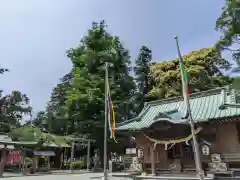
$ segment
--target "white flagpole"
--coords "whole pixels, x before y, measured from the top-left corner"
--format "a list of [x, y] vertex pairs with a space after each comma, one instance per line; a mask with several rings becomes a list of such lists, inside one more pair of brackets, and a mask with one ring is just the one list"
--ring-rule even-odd
[[105, 66], [105, 116], [104, 133], [104, 180], [107, 180], [108, 179], [107, 166], [107, 158], [108, 160], [107, 155], [108, 157], [107, 152], [107, 137], [108, 121], [108, 64], [106, 61]]
[[[186, 91], [187, 84], [185, 84], [184, 77], [183, 77], [184, 75], [181, 68], [181, 73], [183, 88], [183, 92], [184, 100], [186, 104], [187, 108], [188, 117], [191, 130], [191, 132], [193, 139], [193, 148], [195, 159], [196, 169], [200, 180], [204, 180], [205, 178], [204, 174], [202, 170], [201, 162], [200, 158], [199, 147], [196, 137], [194, 124], [192, 116], [191, 109], [189, 101], [189, 98]], [[180, 67], [183, 68], [183, 62], [182, 57], [180, 51], [178, 40], [178, 37], [175, 37], [177, 48], [178, 53], [179, 57]]]

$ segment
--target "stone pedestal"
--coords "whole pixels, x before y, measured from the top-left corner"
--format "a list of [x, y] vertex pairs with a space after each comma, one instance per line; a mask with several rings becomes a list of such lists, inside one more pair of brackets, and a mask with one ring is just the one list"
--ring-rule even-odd
[[109, 164], [109, 171], [107, 172], [112, 173], [113, 171], [113, 163], [110, 159]]
[[141, 172], [142, 172], [143, 168], [142, 167], [142, 163], [141, 165], [140, 161], [138, 157], [133, 157], [132, 160], [132, 165], [131, 163], [130, 168], [132, 171]]

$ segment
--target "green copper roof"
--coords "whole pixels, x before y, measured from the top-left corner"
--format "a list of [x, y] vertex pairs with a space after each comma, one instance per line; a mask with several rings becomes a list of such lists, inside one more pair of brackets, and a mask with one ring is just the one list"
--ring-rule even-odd
[[[206, 121], [221, 119], [229, 117], [240, 116], [240, 108], [236, 108], [235, 106], [228, 106], [232, 104], [236, 104], [235, 91], [231, 89], [231, 91], [224, 87], [225, 88], [220, 88], [199, 93], [195, 93], [191, 94], [190, 98], [190, 102], [192, 117], [195, 122], [208, 122]], [[117, 130], [138, 130], [149, 127], [156, 122], [161, 121], [169, 121], [173, 123], [187, 123], [187, 120], [183, 118], [186, 116], [186, 106], [184, 102], [182, 97], [177, 97], [175, 98], [171, 98], [147, 103], [141, 112], [136, 118], [117, 124]]]

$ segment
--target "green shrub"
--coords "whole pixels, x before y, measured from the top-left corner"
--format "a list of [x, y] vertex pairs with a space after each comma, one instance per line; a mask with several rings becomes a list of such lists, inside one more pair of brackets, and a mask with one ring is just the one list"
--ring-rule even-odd
[[32, 158], [28, 157], [25, 157], [24, 162], [25, 162], [25, 166], [28, 168], [32, 166], [33, 162]]
[[86, 165], [84, 161], [76, 161], [74, 162], [73, 162], [70, 164], [73, 170], [74, 169], [82, 169], [86, 167]]

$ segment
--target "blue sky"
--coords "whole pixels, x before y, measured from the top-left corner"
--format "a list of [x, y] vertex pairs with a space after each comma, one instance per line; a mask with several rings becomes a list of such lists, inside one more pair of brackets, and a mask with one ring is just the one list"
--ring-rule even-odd
[[96, 21], [105, 20], [111, 33], [120, 37], [126, 48], [130, 50], [133, 61], [134, 60], [141, 46], [145, 45], [152, 49], [153, 53], [153, 58], [155, 61], [168, 60], [176, 58], [176, 49], [173, 36], [179, 35], [181, 49], [183, 54], [187, 53], [193, 50], [214, 45], [219, 37], [219, 33], [214, 30], [216, 18], [220, 15], [224, 0], [198, 0], [200, 1], [186, 0], [182, 1], [176, 0], [172, 1], [168, 0], [63, 0], [8, 0], [1, 2], [0, 9], [0, 65], [11, 70], [0, 78], [1, 89], [7, 92], [17, 89], [28, 95], [31, 100], [31, 104], [36, 111], [44, 109], [46, 102], [49, 98], [53, 87], [64, 74], [70, 71], [71, 67], [71, 63], [66, 57], [65, 52], [68, 48], [77, 46], [81, 38], [91, 26], [92, 21]]

